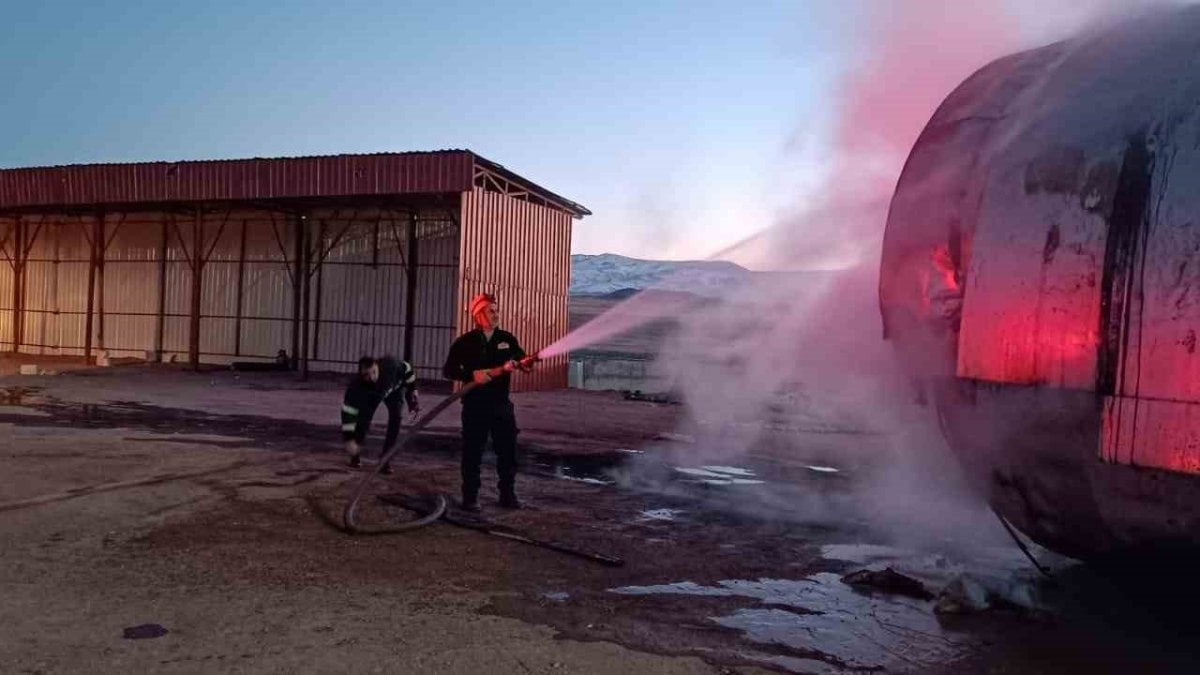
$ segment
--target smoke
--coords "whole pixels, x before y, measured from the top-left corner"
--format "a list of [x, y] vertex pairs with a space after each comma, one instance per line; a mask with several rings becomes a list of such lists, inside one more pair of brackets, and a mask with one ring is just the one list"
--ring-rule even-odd
[[826, 166], [824, 185], [782, 214], [775, 224], [716, 255], [755, 269], [783, 270], [872, 268], [878, 260], [886, 209], [908, 153], [940, 102], [969, 75], [998, 57], [1093, 30], [1173, 2], [1166, 0], [1075, 0], [1069, 3], [1048, 3], [1041, 0], [900, 0], [865, 3], [866, 17], [843, 41], [851, 55], [836, 92], [837, 119], [832, 129], [815, 128], [805, 119], [785, 145], [801, 149], [794, 161]]
[[[1099, 0], [1046, 10], [1046, 2], [985, 0], [875, 2], [855, 44], [866, 51], [844, 76], [838, 102], [839, 118], [825, 157], [804, 157], [828, 165], [827, 182], [818, 196], [784, 214], [775, 225], [720, 255], [755, 268], [809, 272], [773, 275], [730, 292], [719, 302], [696, 307], [680, 318], [680, 329], [658, 357], [657, 365], [684, 399], [688, 412], [685, 433], [697, 439], [697, 447], [688, 450], [691, 461], [736, 464], [750, 452], [813, 457], [811, 438], [803, 433], [821, 427], [853, 428], [879, 436], [845, 436], [834, 462], [859, 474], [852, 510], [894, 532], [908, 532], [910, 544], [953, 537], [972, 538], [984, 531], [1002, 536], [983, 502], [971, 493], [939, 431], [933, 408], [914, 405], [916, 393], [882, 334], [876, 295], [879, 257], [888, 204], [907, 155], [939, 103], [970, 74], [1000, 56], [1068, 35], [1112, 18], [1115, 10], [1128, 10], [1130, 4]], [[805, 502], [806, 519], [844, 518], [847, 501], [825, 504], [836, 513], [822, 513], [818, 502]]]

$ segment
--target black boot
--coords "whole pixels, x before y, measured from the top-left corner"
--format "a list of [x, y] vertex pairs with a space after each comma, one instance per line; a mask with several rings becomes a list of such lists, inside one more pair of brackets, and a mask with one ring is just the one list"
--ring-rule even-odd
[[502, 493], [499, 500], [499, 504], [502, 508], [511, 509], [521, 509], [521, 504], [514, 491], [512, 490], [507, 490]]
[[360, 455], [356, 454], [351, 456], [349, 462], [349, 466], [352, 468], [359, 468], [361, 465]]
[[[381, 463], [386, 458], [387, 458], [393, 447], [385, 444], [379, 456]], [[383, 475], [390, 475], [392, 471], [389, 461], [383, 463], [380, 472]]]
[[473, 513], [479, 513], [481, 510], [476, 496], [468, 496], [464, 495], [462, 499], [461, 506], [462, 510]]

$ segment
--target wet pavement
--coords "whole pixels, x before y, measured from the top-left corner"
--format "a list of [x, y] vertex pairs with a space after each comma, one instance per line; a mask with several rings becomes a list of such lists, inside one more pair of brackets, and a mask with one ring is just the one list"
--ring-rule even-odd
[[[813, 512], [813, 503], [838, 505], [851, 498], [860, 467], [801, 461], [789, 464], [753, 458], [738, 464], [688, 460], [685, 438], [665, 438], [662, 442], [582, 456], [565, 456], [525, 447], [525, 473], [529, 478], [591, 489], [583, 503], [543, 488], [523, 517], [526, 527], [561, 530], [584, 514], [602, 521], [590, 531], [598, 546], [611, 546], [634, 563], [620, 574], [564, 572], [512, 582], [512, 592], [495, 600], [490, 612], [554, 626], [567, 638], [609, 640], [647, 651], [699, 655], [716, 663], [751, 664], [794, 672], [1194, 672], [1200, 652], [1193, 602], [1198, 590], [1191, 571], [1158, 568], [1097, 572], [1035, 548], [1035, 554], [1052, 567], [1054, 579], [1043, 579], [1014, 545], [952, 540], [914, 548], [894, 543], [901, 537], [878, 522], [835, 520], [854, 511]], [[29, 428], [122, 429], [129, 444], [175, 442], [203, 448], [255, 448], [319, 454], [339, 452], [340, 443], [328, 424], [247, 414], [223, 414], [130, 401], [81, 404], [30, 386], [0, 388], [0, 423]], [[934, 597], [922, 599], [847, 584], [842, 575], [861, 569], [890, 569], [920, 582]], [[452, 471], [457, 439], [445, 434], [424, 438], [408, 452]]]

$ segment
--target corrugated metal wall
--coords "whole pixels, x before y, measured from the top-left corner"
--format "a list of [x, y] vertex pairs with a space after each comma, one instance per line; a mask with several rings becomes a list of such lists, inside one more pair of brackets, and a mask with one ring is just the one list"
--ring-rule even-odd
[[[568, 332], [567, 302], [569, 283], [572, 216], [568, 213], [515, 199], [477, 187], [472, 192], [464, 193], [462, 206], [461, 277], [457, 318], [460, 333], [474, 327], [465, 305], [474, 294], [484, 292], [496, 294], [500, 306], [502, 326], [513, 333], [530, 353], [549, 345]], [[540, 390], [567, 387], [567, 355], [560, 355], [539, 366], [533, 373], [514, 378], [514, 390]]]
[[[359, 209], [315, 211], [308, 216], [312, 252], [309, 339], [310, 369], [350, 371], [361, 354], [403, 356], [407, 289], [407, 228], [415, 221], [419, 249], [412, 358], [421, 377], [438, 379], [445, 354], [455, 334], [459, 235], [453, 212], [428, 210], [412, 213]], [[201, 361], [214, 364], [273, 357], [280, 348], [292, 353], [296, 218], [264, 211], [233, 211], [203, 216], [205, 262], [201, 311]], [[107, 247], [102, 277], [98, 272], [92, 345], [114, 357], [146, 357], [161, 348], [165, 358], [185, 359], [188, 352], [195, 222], [189, 214], [109, 214], [105, 219]], [[22, 353], [57, 355], [84, 354], [90, 243], [95, 217], [33, 216], [26, 219], [29, 234], [42, 225], [30, 249], [27, 267]], [[13, 349], [13, 268], [7, 256], [0, 263], [0, 349]], [[13, 236], [15, 221], [0, 222], [0, 238]], [[160, 301], [163, 309], [161, 346], [158, 338]]]
[[[415, 216], [418, 255], [416, 301], [414, 307], [413, 362], [421, 378], [439, 379], [444, 358], [454, 336], [459, 234], [451, 212], [430, 210], [412, 214], [364, 211], [351, 217], [344, 214], [315, 215], [312, 219], [314, 240], [324, 233], [324, 244], [315, 248], [329, 252], [312, 282], [312, 361], [325, 369], [350, 370], [360, 354], [403, 356], [406, 317], [408, 242], [408, 227]], [[316, 323], [318, 286], [320, 290], [320, 325]]]
[[[32, 216], [25, 219], [28, 250], [24, 307], [23, 352], [57, 354], [82, 354], [82, 339], [86, 317], [86, 304], [90, 248], [87, 237], [92, 227], [92, 219]], [[13, 296], [14, 270], [9, 258], [15, 252], [12, 238], [16, 226], [14, 221], [7, 221], [2, 225], [6, 242], [5, 258], [0, 264], [0, 347], [7, 351], [12, 349], [14, 337]], [[72, 344], [75, 336], [79, 337], [79, 350], [60, 349], [62, 344]]]

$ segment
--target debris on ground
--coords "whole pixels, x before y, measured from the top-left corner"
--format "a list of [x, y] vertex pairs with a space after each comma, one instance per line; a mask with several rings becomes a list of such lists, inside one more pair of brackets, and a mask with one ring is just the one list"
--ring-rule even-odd
[[954, 578], [939, 594], [934, 610], [938, 614], [971, 614], [986, 611], [998, 611], [1015, 613], [1032, 618], [1038, 618], [1046, 615], [1037, 600], [1035, 590], [1031, 585], [1011, 580], [997, 585], [987, 585], [964, 575]]
[[942, 614], [968, 614], [980, 612], [989, 609], [992, 605], [987, 590], [977, 582], [964, 576], [958, 576], [953, 580], [940, 592], [934, 608], [935, 613]]
[[631, 401], [645, 402], [670, 405], [678, 405], [681, 403], [678, 399], [667, 394], [646, 393], [639, 390], [627, 390], [623, 392], [624, 400]]
[[911, 597], [923, 600], [931, 600], [935, 597], [920, 581], [897, 572], [890, 567], [880, 570], [863, 569], [845, 575], [841, 578], [842, 582], [848, 585], [862, 587], [867, 587], [889, 593]]

